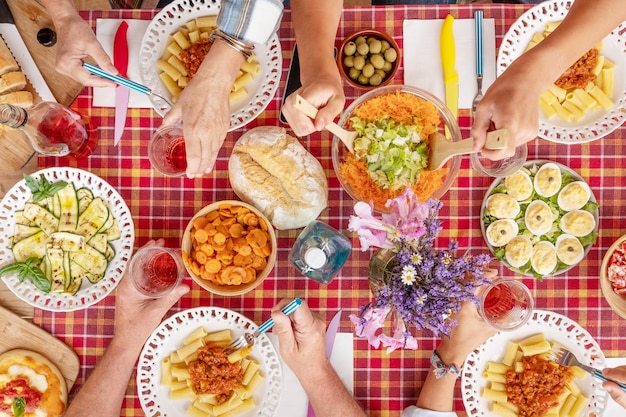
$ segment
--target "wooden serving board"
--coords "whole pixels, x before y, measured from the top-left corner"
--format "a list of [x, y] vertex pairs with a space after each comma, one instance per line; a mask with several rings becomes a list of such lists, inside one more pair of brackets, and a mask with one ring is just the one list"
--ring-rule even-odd
[[41, 328], [33, 324], [22, 319], [18, 316], [2, 307], [0, 307], [0, 332], [3, 336], [0, 339], [0, 353], [17, 348], [27, 349], [41, 354], [54, 363], [59, 369], [65, 378], [67, 384], [68, 392], [73, 385], [78, 375], [80, 365], [78, 356], [71, 348]]
[[[67, 76], [59, 74], [55, 69], [57, 46], [45, 47], [37, 42], [37, 32], [44, 27], [54, 28], [52, 22], [45, 8], [37, 0], [6, 0], [11, 10], [18, 30], [21, 36], [43, 77], [58, 102], [67, 106], [71, 104], [84, 87]], [[25, 135], [18, 131], [8, 128], [0, 130], [0, 173], [14, 172], [20, 169], [34, 153], [33, 149]], [[41, 101], [40, 97], [36, 97], [35, 102]], [[29, 84], [26, 89], [33, 89]]]

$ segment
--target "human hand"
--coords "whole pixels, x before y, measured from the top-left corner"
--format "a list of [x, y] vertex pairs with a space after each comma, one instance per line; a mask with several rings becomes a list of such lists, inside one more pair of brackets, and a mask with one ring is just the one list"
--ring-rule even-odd
[[[134, 286], [127, 270], [116, 291], [116, 315], [115, 319], [116, 325], [115, 337], [119, 337], [127, 344], [134, 342], [140, 346], [144, 343], [153, 331], [159, 324], [168, 310], [185, 294], [191, 289], [185, 284], [180, 284], [164, 297], [156, 299], [141, 294]], [[148, 242], [144, 247], [165, 245], [163, 239]]]
[[99, 42], [90, 26], [76, 13], [69, 13], [64, 16], [56, 23], [57, 27], [61, 27], [64, 29], [56, 31], [58, 38], [57, 43], [58, 47], [56, 61], [56, 69], [59, 73], [67, 75], [83, 85], [97, 87], [111, 87], [117, 85], [113, 82], [89, 73], [83, 66], [83, 60], [89, 56], [93, 58], [98, 66], [107, 72], [114, 74], [120, 73], [112, 63], [110, 58], [106, 53]]
[[[299, 137], [308, 135], [314, 132], [323, 130], [325, 126], [332, 122], [337, 114], [343, 110], [345, 103], [345, 96], [341, 85], [341, 81], [336, 75], [331, 73], [327, 76], [321, 76], [311, 83], [305, 84], [286, 99], [282, 109], [284, 115], [295, 134]], [[318, 109], [318, 113], [314, 121], [294, 107], [296, 93], [300, 95]]]
[[[541, 91], [529, 79], [525, 71], [519, 71], [517, 66], [512, 65], [491, 85], [478, 105], [475, 113], [471, 134], [474, 140], [474, 152], [481, 152], [484, 157], [491, 160], [499, 160], [515, 155], [515, 148], [537, 137], [539, 118], [539, 109], [538, 102]], [[507, 148], [500, 150], [489, 150], [483, 149], [486, 139], [487, 132], [494, 129], [506, 128], [509, 132], [509, 143]]]
[[279, 348], [281, 356], [285, 362], [298, 378], [314, 378], [327, 370], [330, 365], [325, 356], [325, 322], [316, 314], [311, 312], [306, 301], [288, 317], [280, 311], [290, 300], [281, 300], [272, 310], [272, 317], [275, 323], [272, 331], [279, 339]]
[[[607, 381], [602, 384], [602, 385], [616, 402], [623, 407], [626, 408], [626, 394], [616, 383]], [[606, 368], [602, 370], [602, 374], [606, 377], [621, 383], [626, 383], [626, 366], [620, 366], [613, 368]]]
[[244, 59], [243, 55], [221, 42], [215, 41], [197, 72], [180, 95], [176, 103], [166, 115], [163, 121], [163, 126], [182, 122], [185, 141], [187, 165], [186, 173], [188, 178], [200, 177], [212, 171], [230, 125], [230, 105], [229, 96], [237, 73]]

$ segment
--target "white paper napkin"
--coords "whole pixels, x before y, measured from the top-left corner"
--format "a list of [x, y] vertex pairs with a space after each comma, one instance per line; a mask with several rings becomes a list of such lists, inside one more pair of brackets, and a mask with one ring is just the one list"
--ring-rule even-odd
[[[275, 417], [306, 417], [308, 406], [308, 398], [304, 390], [295, 375], [283, 361], [280, 357], [280, 362], [283, 376], [281, 398]], [[353, 333], [337, 333], [331, 357], [331, 364], [350, 393], [353, 393], [354, 382], [353, 375]], [[277, 337], [271, 333], [266, 333], [278, 352], [279, 346]]]
[[[115, 34], [121, 22], [124, 20], [129, 24], [127, 35], [129, 54], [129, 58], [127, 72], [127, 78], [138, 83], [142, 83], [139, 55], [142, 39], [150, 21], [137, 19], [97, 19], [96, 24], [96, 36], [106, 53], [113, 59], [113, 47]], [[111, 88], [93, 88], [93, 107], [115, 107], [115, 90], [112, 86]], [[153, 107], [147, 95], [142, 94], [131, 90], [129, 97], [128, 108], [151, 108]]]
[[[404, 20], [403, 28], [404, 83], [421, 88], [435, 95], [445, 103], [445, 91], [440, 54], [440, 35], [443, 19], [436, 20]], [[459, 108], [470, 108], [474, 97], [477, 91], [476, 78], [475, 34], [474, 19], [455, 19], [453, 28], [456, 50], [456, 70], [459, 76]], [[496, 60], [494, 19], [483, 19], [483, 94], [495, 79], [495, 64]]]

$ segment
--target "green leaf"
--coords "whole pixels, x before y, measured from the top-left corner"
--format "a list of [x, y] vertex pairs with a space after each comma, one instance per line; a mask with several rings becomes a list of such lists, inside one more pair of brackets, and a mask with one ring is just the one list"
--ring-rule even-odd
[[32, 177], [27, 174], [24, 174], [24, 179], [27, 186], [28, 186], [32, 193], [36, 193], [40, 190], [40, 186], [38, 181]]
[[30, 189], [33, 194], [33, 200], [37, 201], [41, 201], [48, 197], [52, 197], [54, 195], [59, 191], [67, 186], [67, 182], [62, 180], [52, 184], [43, 176], [38, 180], [24, 173], [24, 177], [26, 184]]
[[12, 404], [13, 413], [15, 417], [23, 417], [25, 413], [26, 403], [25, 398], [23, 397], [15, 397]]
[[14, 263], [12, 264], [6, 265], [6, 266], [0, 269], [0, 277], [1, 277], [15, 273], [20, 273], [24, 269], [24, 265], [21, 263]]
[[30, 268], [30, 278], [34, 285], [40, 290], [47, 293], [51, 291], [51, 282], [47, 278], [43, 272], [39, 267]]

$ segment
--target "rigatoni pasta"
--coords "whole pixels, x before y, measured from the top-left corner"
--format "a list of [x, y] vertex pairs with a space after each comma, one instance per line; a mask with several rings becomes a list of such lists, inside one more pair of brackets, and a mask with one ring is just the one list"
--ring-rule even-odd
[[191, 401], [186, 413], [192, 417], [232, 417], [256, 406], [252, 395], [265, 379], [260, 369], [260, 363], [248, 355], [253, 351], [251, 347], [243, 348], [227, 356], [222, 349], [233, 340], [230, 330], [208, 333], [204, 327], [199, 327], [184, 339], [182, 346], [172, 352], [161, 361], [161, 384], [170, 387], [170, 398], [176, 400], [186, 400]]
[[[612, 100], [613, 92], [615, 64], [598, 52], [602, 50], [602, 42], [590, 50], [573, 65], [546, 91], [540, 96], [539, 106], [548, 119], [556, 115], [565, 121], [574, 121], [581, 120], [586, 112], [599, 109], [610, 110], [614, 104]], [[558, 26], [560, 22], [549, 22], [546, 26], [543, 33], [536, 33], [525, 50], [531, 49], [544, 39]]]
[[501, 362], [487, 362], [483, 376], [488, 382], [480, 395], [491, 402], [491, 412], [502, 417], [524, 417], [532, 415], [540, 415], [544, 417], [579, 417], [587, 404], [588, 400], [582, 393], [576, 381], [585, 377], [585, 372], [577, 367], [566, 367], [547, 360], [547, 355], [553, 348], [555, 344], [547, 340], [542, 332], [521, 340], [508, 343]]
[[[210, 49], [211, 43], [209, 39], [210, 33], [217, 28], [216, 16], [202, 16], [189, 21], [169, 37], [163, 54], [157, 62], [157, 67], [159, 71], [159, 77], [170, 94], [173, 102], [175, 102], [195, 73], [200, 64]], [[254, 74], [260, 73], [260, 66], [254, 54], [242, 64], [240, 74], [236, 79], [229, 98], [231, 102], [246, 97], [248, 93], [245, 87], [254, 81]]]

